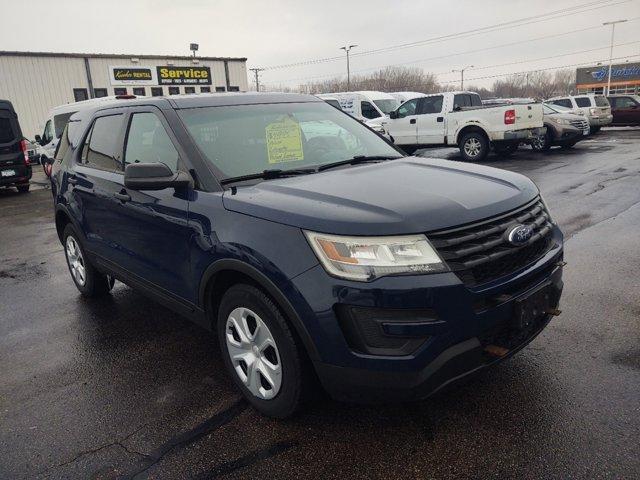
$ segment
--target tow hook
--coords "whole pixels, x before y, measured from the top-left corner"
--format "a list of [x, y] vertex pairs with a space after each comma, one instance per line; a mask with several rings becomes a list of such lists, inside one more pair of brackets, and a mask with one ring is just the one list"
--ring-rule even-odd
[[562, 311], [556, 308], [552, 309], [549, 309], [545, 311], [545, 313], [550, 315], [557, 316], [561, 314], [562, 312]]
[[565, 261], [560, 261], [555, 264], [558, 267], [563, 267], [567, 265], [567, 262]]

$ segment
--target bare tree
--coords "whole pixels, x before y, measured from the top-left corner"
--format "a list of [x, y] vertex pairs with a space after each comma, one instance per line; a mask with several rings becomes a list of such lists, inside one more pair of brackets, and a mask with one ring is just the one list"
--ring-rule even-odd
[[574, 70], [568, 69], [564, 69], [560, 70], [556, 70], [554, 76], [554, 90], [553, 95], [559, 95], [570, 94], [575, 92], [576, 78], [576, 74]]

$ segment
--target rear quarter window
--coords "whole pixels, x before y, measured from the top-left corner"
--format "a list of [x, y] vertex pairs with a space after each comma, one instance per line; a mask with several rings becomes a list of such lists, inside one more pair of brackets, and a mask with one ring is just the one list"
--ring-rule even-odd
[[591, 106], [591, 102], [589, 98], [587, 97], [576, 97], [575, 99], [577, 107], [589, 107]]
[[4, 118], [0, 117], [0, 143], [9, 143], [15, 141], [15, 134], [12, 123], [10, 118]]

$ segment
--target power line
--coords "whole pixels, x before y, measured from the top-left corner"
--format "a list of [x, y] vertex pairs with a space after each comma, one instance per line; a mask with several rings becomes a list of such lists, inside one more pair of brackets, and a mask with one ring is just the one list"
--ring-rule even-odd
[[[418, 41], [394, 45], [361, 52], [353, 55], [358, 57], [402, 49], [417, 46], [434, 43], [438, 43], [458, 38], [466, 38], [466, 37], [504, 29], [538, 23], [603, 8], [607, 8], [634, 0], [600, 0], [574, 7], [568, 7], [543, 14], [526, 17], [510, 21], [469, 30]], [[272, 70], [304, 66], [341, 60], [341, 56], [334, 56], [266, 67], [265, 70]]]
[[[355, 71], [354, 74], [391, 67], [426, 62], [433, 60], [447, 59], [451, 57], [476, 53], [507, 47], [529, 43], [547, 39], [559, 37], [591, 30], [604, 28], [601, 24], [594, 26], [542, 36], [531, 39], [524, 40], [486, 47], [450, 54], [424, 58], [410, 61], [384, 65]], [[329, 78], [341, 76], [343, 73], [333, 73], [306, 77], [302, 77], [282, 80], [278, 83], [296, 82], [299, 81], [312, 80], [322, 78]], [[629, 19], [629, 21], [635, 21], [640, 20], [640, 16]], [[279, 82], [267, 82], [274, 85]], [[442, 72], [446, 74], [451, 72]], [[489, 67], [481, 67], [484, 69]], [[439, 73], [434, 74], [439, 76]]]
[[255, 79], [256, 91], [258, 92], [260, 91], [259, 78], [259, 72], [263, 71], [265, 69], [263, 68], [250, 68], [249, 70], [253, 71], [255, 75]]

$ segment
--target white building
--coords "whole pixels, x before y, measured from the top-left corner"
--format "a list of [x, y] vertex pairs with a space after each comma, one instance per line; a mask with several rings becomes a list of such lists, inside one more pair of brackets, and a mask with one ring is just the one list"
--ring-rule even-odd
[[0, 98], [11, 101], [18, 114], [23, 133], [30, 140], [37, 134], [41, 134], [49, 111], [52, 107], [71, 102], [110, 95], [128, 94], [157, 96], [184, 93], [247, 91], [246, 58], [235, 58], [141, 55], [56, 53], [0, 51]]

